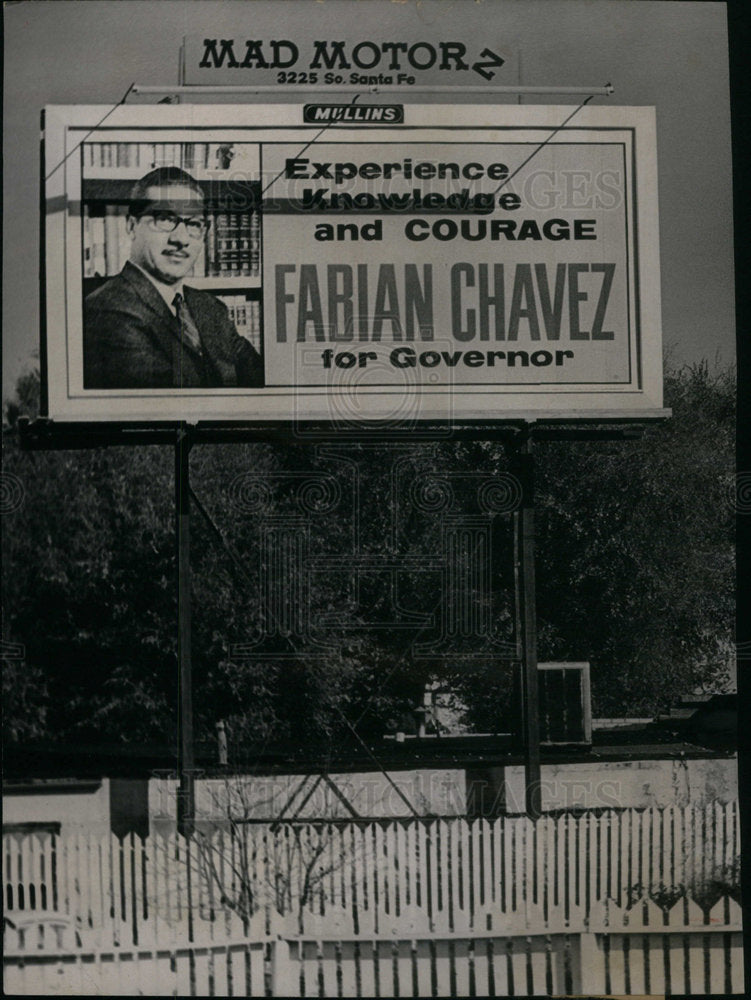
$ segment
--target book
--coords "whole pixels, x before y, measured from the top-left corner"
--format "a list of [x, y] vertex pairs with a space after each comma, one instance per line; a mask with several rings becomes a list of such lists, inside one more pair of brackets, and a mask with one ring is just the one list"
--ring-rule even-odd
[[94, 276], [105, 276], [107, 272], [106, 268], [105, 247], [105, 221], [103, 216], [91, 216], [90, 221], [91, 249], [91, 274]]
[[118, 225], [118, 205], [107, 205], [105, 209], [104, 222], [104, 250], [105, 274], [116, 274], [120, 269], [119, 263], [120, 255], [120, 233]]
[[91, 229], [89, 209], [88, 204], [83, 204], [82, 215], [83, 251], [82, 269], [84, 277], [92, 277], [94, 273], [91, 246]]
[[260, 225], [260, 216], [258, 211], [254, 211], [250, 217], [249, 264], [249, 274], [257, 277], [260, 273], [260, 254], [261, 248]]

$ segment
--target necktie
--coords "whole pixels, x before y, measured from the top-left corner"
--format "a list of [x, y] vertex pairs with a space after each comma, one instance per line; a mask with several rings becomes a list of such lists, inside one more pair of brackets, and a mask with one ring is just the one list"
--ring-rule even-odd
[[180, 293], [177, 293], [173, 300], [173, 304], [180, 327], [181, 334], [185, 341], [198, 353], [202, 354], [202, 344], [200, 334], [191, 315], [183, 297]]

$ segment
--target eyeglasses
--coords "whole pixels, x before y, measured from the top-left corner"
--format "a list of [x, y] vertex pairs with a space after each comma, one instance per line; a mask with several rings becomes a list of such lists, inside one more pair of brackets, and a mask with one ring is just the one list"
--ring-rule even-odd
[[165, 233], [170, 233], [176, 230], [180, 223], [184, 224], [187, 233], [190, 238], [196, 240], [203, 238], [209, 228], [209, 221], [202, 217], [183, 217], [169, 211], [158, 210], [142, 212], [139, 218], [148, 217], [152, 229]]

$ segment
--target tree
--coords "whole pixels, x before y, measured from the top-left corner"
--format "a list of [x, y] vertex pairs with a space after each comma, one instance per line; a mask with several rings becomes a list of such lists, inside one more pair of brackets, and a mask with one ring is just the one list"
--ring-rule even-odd
[[[513, 716], [510, 663], [502, 657], [479, 661], [415, 658], [412, 647], [434, 635], [441, 612], [441, 555], [450, 519], [476, 509], [478, 487], [510, 469], [507, 455], [490, 443], [445, 441], [393, 447], [357, 443], [318, 451], [306, 443], [196, 447], [191, 458], [191, 480], [197, 496], [192, 534], [194, 684], [198, 734], [208, 738], [223, 718], [236, 742], [285, 738], [327, 742], [376, 736], [403, 727], [403, 718], [419, 703], [425, 682], [438, 675], [461, 693], [476, 728], [507, 728]], [[540, 658], [591, 660], [596, 714], [654, 713], [695, 686], [719, 684], [723, 666], [717, 653], [733, 634], [733, 515], [727, 500], [734, 428], [734, 373], [698, 365], [666, 374], [666, 398], [675, 416], [636, 442], [538, 444], [537, 575]], [[20, 411], [34, 412], [34, 380], [21, 382], [5, 442], [5, 469], [22, 484], [24, 503], [4, 518], [4, 639], [24, 646], [23, 666], [15, 663], [7, 729], [10, 738], [174, 740], [176, 689], [175, 556], [171, 449], [159, 447], [21, 453], [14, 424]], [[502, 513], [493, 520], [494, 594], [474, 586], [467, 599], [487, 612], [501, 638], [512, 638], [514, 613], [511, 516]], [[293, 545], [297, 524], [305, 541], [304, 572], [290, 576], [269, 604], [268, 580], [280, 582], [281, 552], [268, 542], [274, 530], [288, 530]], [[304, 585], [311, 627], [295, 635], [287, 592]], [[238, 656], [237, 647], [250, 644], [263, 612], [275, 641]], [[411, 557], [411, 565], [394, 576], [376, 568], [394, 552]], [[356, 554], [376, 569], [362, 573], [358, 592], [348, 568]], [[494, 656], [489, 635], [483, 653]]]
[[541, 448], [541, 475], [539, 565], [539, 604], [542, 655], [548, 658], [582, 658], [592, 660], [594, 708], [599, 714], [650, 714], [661, 710], [699, 685], [721, 681], [725, 666], [721, 641], [730, 642], [733, 624], [733, 527], [728, 495], [734, 440], [734, 379], [732, 370], [712, 372], [705, 363], [667, 372], [665, 388], [666, 404], [673, 408], [673, 418], [637, 442]]
[[3, 581], [6, 611], [4, 625], [8, 639], [24, 643], [26, 678], [39, 678], [38, 697], [45, 708], [44, 733], [61, 738], [87, 739], [105, 733], [111, 738], [149, 739], [174, 726], [174, 671], [164, 669], [174, 652], [174, 631], [163, 626], [174, 613], [171, 507], [163, 493], [170, 483], [164, 472], [164, 449], [124, 456], [120, 450], [22, 454], [12, 447], [7, 450], [5, 469], [23, 483], [24, 503], [5, 519]]
[[5, 422], [11, 427], [15, 427], [19, 416], [24, 416], [34, 420], [37, 416], [39, 411], [40, 387], [40, 373], [38, 367], [33, 367], [32, 369], [21, 374], [16, 382], [15, 397], [5, 403]]

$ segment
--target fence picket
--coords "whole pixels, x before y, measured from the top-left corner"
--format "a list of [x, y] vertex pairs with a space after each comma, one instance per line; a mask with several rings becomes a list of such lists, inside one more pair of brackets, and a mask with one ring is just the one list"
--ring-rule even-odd
[[554, 904], [556, 908], [564, 909], [565, 905], [566, 877], [566, 816], [558, 816], [555, 821], [555, 830], [554, 837], [555, 843], [554, 874]]
[[474, 861], [471, 843], [471, 824], [464, 820], [458, 819], [456, 823], [458, 830], [458, 834], [461, 863], [461, 872], [459, 906], [467, 912], [471, 912], [473, 895], [473, 873]]
[[452, 965], [449, 946], [450, 942], [446, 938], [436, 940], [434, 945], [435, 949], [435, 961], [434, 965], [437, 996], [451, 996], [453, 992], [452, 989]]
[[460, 939], [453, 941], [454, 947], [455, 989], [454, 995], [458, 997], [468, 997], [470, 994], [469, 990], [470, 984], [470, 974], [469, 941]]
[[95, 895], [96, 876], [94, 866], [96, 862], [95, 851], [96, 840], [91, 832], [87, 831], [80, 841], [80, 847], [82, 902], [82, 911], [80, 915], [80, 922], [83, 927], [87, 928], [94, 925], [94, 913], [96, 908]]
[[449, 915], [450, 927], [454, 926], [457, 912], [461, 906], [462, 882], [462, 866], [461, 843], [459, 835], [459, 821], [450, 819], [447, 823], [448, 847], [448, 898], [447, 907]]
[[568, 921], [574, 908], [579, 905], [578, 888], [580, 877], [580, 849], [578, 833], [579, 825], [570, 813], [566, 817], [566, 887], [565, 910], [566, 921]]
[[722, 829], [722, 841], [719, 858], [719, 866], [722, 871], [728, 873], [732, 867], [733, 859], [732, 851], [731, 847], [733, 838], [733, 802], [727, 802], [721, 805]]
[[119, 929], [118, 945], [123, 947], [132, 945], [132, 932], [129, 925], [130, 917], [130, 896], [129, 892], [130, 884], [130, 872], [129, 855], [126, 848], [126, 844], [124, 838], [117, 838], [117, 868], [116, 909], [119, 914]]
[[475, 826], [479, 836], [481, 847], [478, 851], [478, 855], [482, 860], [482, 869], [478, 864], [476, 882], [476, 905], [486, 906], [496, 904], [496, 890], [497, 884], [493, 853], [493, 829], [491, 823], [485, 818], [476, 821]]
[[714, 863], [713, 867], [714, 873], [718, 878], [724, 876], [725, 846], [728, 837], [727, 816], [727, 806], [717, 802], [713, 806], [714, 822], [713, 842], [714, 854]]
[[[638, 993], [727, 991], [742, 984], [741, 915], [736, 901], [725, 897], [707, 915], [685, 896], [667, 915], [650, 899], [660, 880], [673, 887], [682, 875], [689, 890], [705, 875], [730, 873], [737, 863], [738, 823], [736, 804], [545, 817], [534, 823], [524, 816], [470, 821], [459, 819], [342, 825], [252, 826], [233, 833], [217, 830], [188, 842], [177, 834], [99, 836], [79, 830], [63, 835], [6, 835], [3, 849], [6, 913], [17, 926], [6, 931], [6, 989], [28, 994], [30, 989], [118, 995], [126, 987], [153, 993], [265, 994], [266, 948], [278, 956], [290, 947], [286, 980], [307, 995], [450, 995], [565, 992], [583, 979], [583, 955], [587, 947], [608, 972], [595, 990]], [[304, 913], [318, 918], [301, 941], [296, 930], [303, 860], [316, 861], [313, 896], [303, 906]], [[232, 907], [241, 904], [244, 884], [256, 913], [248, 925]], [[706, 852], [690, 872], [684, 848]], [[615, 899], [599, 917], [596, 908], [610, 890]], [[626, 909], [638, 883], [646, 899]]]
[[44, 890], [44, 858], [42, 840], [40, 836], [32, 834], [33, 835], [29, 838], [33, 868], [31, 875], [31, 881], [34, 887], [35, 908], [41, 910], [45, 909], [44, 902], [44, 897], [46, 894]]
[[545, 995], [552, 993], [552, 983], [549, 983], [549, 958], [548, 943], [544, 937], [538, 936], [529, 939], [527, 958], [528, 967], [527, 972], [527, 987], [530, 995]]
[[626, 983], [628, 954], [625, 949], [626, 936], [621, 934], [611, 934], [607, 940], [607, 959], [606, 963], [607, 977], [605, 981], [605, 990], [609, 993], [621, 995], [629, 992]]
[[725, 992], [742, 995], [744, 987], [744, 954], [742, 944], [742, 936], [739, 932], [731, 934], [723, 935], [727, 957], [726, 969], [729, 973], [729, 982], [725, 983]]
[[321, 942], [320, 951], [322, 972], [323, 996], [328, 997], [333, 997], [338, 996], [338, 988], [339, 962], [338, 947], [334, 942], [328, 941]]
[[647, 889], [642, 883], [641, 856], [641, 839], [642, 811], [634, 809], [629, 809], [624, 812], [627, 818], [624, 832], [627, 836], [628, 841], [627, 852], [627, 866], [625, 880], [627, 892], [625, 900], [626, 904], [636, 898], [640, 897]]
[[210, 991], [209, 995], [224, 997], [229, 996], [228, 980], [227, 976], [229, 957], [229, 948], [225, 946], [221, 946], [212, 948], [210, 955]]
[[674, 884], [680, 884], [687, 885], [691, 883], [693, 874], [690, 853], [692, 849], [690, 827], [690, 817], [692, 810], [692, 806], [685, 806], [681, 808], [676, 807], [675, 816], [677, 831], [674, 841], [678, 843], [674, 852], [675, 866]]
[[629, 830], [630, 818], [627, 812], [621, 812], [614, 815], [616, 830], [617, 858], [615, 862], [617, 869], [615, 881], [617, 891], [614, 897], [620, 906], [628, 905], [629, 887], [628, 874], [629, 852]]
[[507, 939], [506, 945], [507, 951], [508, 986], [509, 994], [523, 996], [529, 993], [527, 978], [528, 966], [527, 958], [528, 938], [519, 936]]
[[24, 909], [31, 911], [42, 909], [42, 900], [41, 881], [39, 877], [40, 864], [39, 857], [39, 844], [37, 837], [33, 836], [23, 838], [22, 847], [19, 853], [18, 876], [18, 884], [20, 889], [19, 898], [23, 898]]
[[469, 873], [467, 881], [468, 891], [466, 906], [470, 914], [474, 914], [478, 907], [485, 905], [483, 877], [484, 860], [482, 819], [476, 819], [466, 825], [467, 847]]
[[514, 907], [513, 898], [514, 874], [512, 845], [514, 825], [512, 820], [502, 816], [496, 822], [497, 839], [496, 839], [501, 877], [500, 888], [501, 892], [502, 910], [506, 913], [512, 911]]
[[473, 973], [473, 987], [467, 995], [480, 996], [491, 996], [491, 977], [490, 973], [489, 940], [484, 938], [475, 938], [473, 942], [472, 967]]
[[596, 852], [598, 860], [597, 864], [595, 901], [606, 899], [614, 900], [617, 894], [616, 883], [618, 841], [617, 836], [617, 815], [613, 810], [608, 810], [597, 817], [596, 830]]
[[520, 817], [520, 824], [522, 832], [521, 847], [522, 897], [524, 910], [526, 917], [534, 906], [535, 872], [534, 837], [535, 824], [526, 817]]
[[571, 958], [570, 951], [570, 938], [568, 934], [555, 936], [551, 940], [551, 960], [552, 982], [547, 990], [548, 994], [561, 995], [571, 994], [572, 990], [571, 986], [570, 963]]
[[646, 951], [648, 939], [646, 935], [634, 934], [629, 939], [628, 965], [629, 969], [629, 992], [639, 995], [647, 993], [647, 972], [646, 965], [648, 958]]
[[328, 849], [323, 853], [328, 859], [324, 890], [325, 899], [335, 906], [340, 906], [344, 905], [341, 894], [336, 891], [341, 881], [340, 873], [343, 860], [340, 854], [336, 854], [336, 835], [339, 829], [329, 824], [322, 830]]
[[420, 827], [414, 823], [410, 823], [406, 828], [406, 853], [408, 865], [407, 890], [407, 905], [411, 907], [420, 905], [420, 890], [419, 886], [422, 857], [419, 853], [419, 845], [418, 834]]
[[652, 884], [667, 883], [665, 875], [665, 865], [669, 866], [669, 854], [670, 832], [666, 824], [665, 810], [655, 807], [653, 811], [653, 849], [651, 878]]
[[[71, 837], [69, 835], [61, 839], [60, 863], [59, 867], [60, 877], [59, 910], [67, 914], [74, 912], [74, 894], [71, 852]], [[24, 856], [26, 852], [22, 851]]]
[[395, 956], [395, 966], [396, 988], [394, 996], [403, 997], [409, 997], [413, 995], [413, 974], [412, 941], [408, 939], [394, 942]]
[[[415, 951], [415, 957], [417, 972], [417, 990], [416, 995], [419, 997], [432, 997], [432, 960], [430, 942], [425, 940], [416, 942]], [[363, 989], [363, 996], [370, 995]]]
[[211, 945], [207, 945], [199, 950], [196, 966], [196, 996], [217, 996], [217, 969], [221, 955], [220, 951]]
[[193, 966], [194, 958], [192, 949], [188, 948], [176, 948], [173, 952], [173, 957], [175, 972], [175, 987], [177, 996], [194, 996], [196, 992], [192, 989], [193, 975]]
[[394, 983], [393, 965], [392, 942], [382, 940], [373, 945], [377, 952], [377, 961], [378, 997], [390, 997], [395, 996]]
[[360, 995], [364, 997], [371, 997], [376, 996], [376, 973], [377, 951], [376, 945], [371, 941], [361, 941], [359, 943]]
[[132, 922], [134, 938], [134, 942], [138, 943], [140, 939], [140, 926], [144, 918], [143, 879], [143, 866], [144, 862], [143, 851], [143, 840], [135, 833], [130, 833], [131, 873]]
[[341, 995], [345, 997], [357, 996], [356, 979], [355, 946], [355, 941], [341, 941], [340, 948], [339, 965], [341, 977]]
[[374, 823], [373, 828], [373, 870], [374, 906], [379, 915], [379, 928], [382, 916], [388, 914], [387, 887], [387, 867], [383, 860], [384, 850], [384, 829], [382, 823]]
[[517, 817], [512, 820], [513, 837], [512, 842], [512, 859], [513, 881], [511, 904], [512, 911], [517, 912], [523, 908], [526, 896], [526, 887], [524, 867], [524, 830], [523, 817]]
[[698, 807], [697, 808], [694, 815], [698, 814], [699, 818], [698, 832], [700, 837], [700, 847], [701, 855], [699, 859], [700, 863], [700, 873], [699, 877], [702, 883], [706, 882], [710, 874], [712, 857], [712, 853], [708, 848], [708, 842], [710, 838], [711, 816], [707, 809]]
[[394, 870], [395, 896], [395, 912], [397, 916], [407, 908], [407, 870], [410, 860], [406, 845], [406, 834], [404, 824], [396, 821], [393, 828], [393, 854], [391, 863]]
[[34, 871], [33, 838], [25, 837], [22, 843], [22, 862], [19, 868], [19, 884], [23, 887], [24, 903], [24, 909], [33, 911], [37, 909], [36, 896], [36, 887], [34, 881]]
[[644, 825], [643, 832], [645, 881], [649, 886], [658, 885], [663, 877], [659, 864], [660, 834], [659, 813], [653, 806], [643, 812]]
[[596, 850], [596, 842], [598, 823], [594, 813], [585, 813], [582, 818], [584, 829], [583, 884], [582, 905], [585, 913], [589, 913], [593, 902], [596, 897], [597, 865]]
[[109, 914], [106, 868], [107, 847], [105, 839], [101, 838], [91, 839], [90, 866], [89, 876], [92, 887], [92, 901], [91, 930], [96, 934], [98, 943], [101, 943], [101, 933]]
[[728, 850], [726, 857], [726, 863], [729, 870], [740, 856], [740, 825], [739, 804], [737, 800], [733, 800], [726, 807], [730, 814], [731, 822], [731, 835], [729, 839]]
[[306, 940], [300, 943], [300, 967], [303, 997], [319, 996], [318, 979], [318, 949], [315, 942]]
[[672, 994], [678, 994], [686, 992], [687, 986], [684, 973], [684, 951], [682, 934], [670, 933], [667, 937], [667, 951], [668, 955], [667, 968], [668, 982], [665, 989]]
[[449, 850], [448, 824], [443, 820], [438, 820], [435, 825], [435, 832], [437, 839], [437, 849], [438, 863], [437, 867], [438, 885], [438, 895], [435, 909], [445, 914], [449, 914], [449, 882], [450, 874], [449, 867], [450, 863]]
[[375, 902], [373, 878], [373, 824], [367, 824], [360, 829], [359, 843], [361, 851], [360, 866], [362, 882], [362, 904], [364, 911], [371, 915], [376, 926], [378, 917]]
[[653, 994], [664, 995], [667, 989], [666, 974], [666, 953], [667, 939], [665, 935], [654, 934], [649, 936], [649, 961], [648, 965], [649, 975], [649, 992]]

